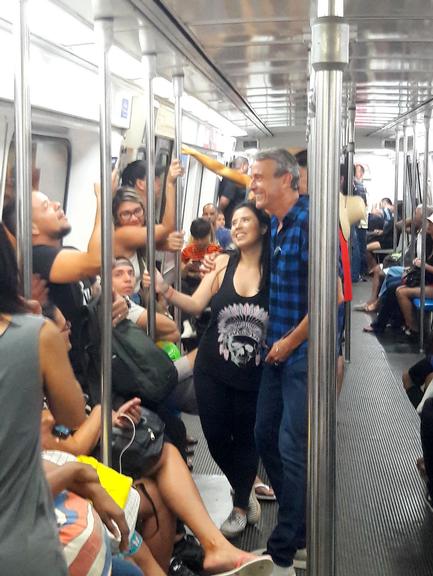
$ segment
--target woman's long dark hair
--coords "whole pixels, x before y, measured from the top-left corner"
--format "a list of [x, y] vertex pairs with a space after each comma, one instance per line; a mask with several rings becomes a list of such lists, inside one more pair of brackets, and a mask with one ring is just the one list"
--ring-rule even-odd
[[26, 312], [25, 306], [20, 296], [20, 281], [15, 252], [5, 231], [4, 225], [0, 222], [0, 314], [13, 314]]
[[[247, 208], [255, 215], [261, 227], [266, 227], [266, 231], [262, 238], [262, 248], [260, 260], [261, 277], [259, 286], [259, 290], [268, 290], [269, 283], [270, 263], [270, 228], [271, 224], [269, 215], [263, 210], [258, 209], [254, 203], [249, 201], [244, 201], [235, 206], [233, 214], [240, 208]], [[234, 257], [235, 265], [236, 267], [240, 259], [240, 252], [236, 247]]]

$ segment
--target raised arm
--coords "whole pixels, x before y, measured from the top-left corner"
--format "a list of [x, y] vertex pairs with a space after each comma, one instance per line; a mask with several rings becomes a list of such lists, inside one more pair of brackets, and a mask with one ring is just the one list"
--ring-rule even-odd
[[251, 178], [247, 175], [226, 166], [215, 159], [203, 154], [192, 148], [182, 145], [182, 152], [191, 156], [197, 160], [205, 167], [213, 172], [234, 182], [241, 186], [250, 188]]
[[74, 250], [61, 250], [56, 257], [50, 272], [50, 282], [57, 283], [63, 283], [76, 282], [84, 278], [96, 275], [100, 272], [101, 262], [101, 219], [100, 196], [100, 185], [95, 183], [94, 188], [96, 200], [96, 212], [93, 230], [88, 245], [87, 252], [81, 252]]
[[[175, 158], [171, 164], [167, 179], [166, 202], [163, 218], [161, 224], [155, 224], [155, 240], [157, 248], [161, 248], [168, 237], [175, 227], [175, 184], [178, 177], [182, 175], [182, 168], [180, 162]], [[147, 226], [123, 226], [116, 228], [114, 235], [115, 243], [115, 251], [118, 256], [124, 254], [124, 250], [134, 250], [147, 245]]]

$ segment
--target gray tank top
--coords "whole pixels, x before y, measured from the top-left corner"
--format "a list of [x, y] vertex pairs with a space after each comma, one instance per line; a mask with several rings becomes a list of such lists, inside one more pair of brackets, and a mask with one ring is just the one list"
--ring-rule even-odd
[[39, 362], [39, 334], [44, 321], [42, 317], [27, 315], [14, 315], [10, 324], [0, 339], [0, 573], [10, 576], [47, 576], [66, 576], [68, 573], [59, 542], [51, 496], [42, 470], [39, 437], [43, 393]]

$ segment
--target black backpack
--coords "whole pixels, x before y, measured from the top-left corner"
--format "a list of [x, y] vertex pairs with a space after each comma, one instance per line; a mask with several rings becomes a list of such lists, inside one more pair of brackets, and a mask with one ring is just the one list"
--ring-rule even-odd
[[[124, 401], [136, 396], [140, 398], [144, 406], [154, 409], [168, 396], [178, 383], [177, 371], [173, 363], [163, 350], [157, 347], [153, 341], [140, 327], [129, 320], [125, 320], [112, 329], [112, 384], [113, 406], [117, 406]], [[101, 310], [100, 297], [93, 300], [83, 307], [82, 335], [81, 339], [87, 387], [92, 404], [100, 403], [100, 372]]]

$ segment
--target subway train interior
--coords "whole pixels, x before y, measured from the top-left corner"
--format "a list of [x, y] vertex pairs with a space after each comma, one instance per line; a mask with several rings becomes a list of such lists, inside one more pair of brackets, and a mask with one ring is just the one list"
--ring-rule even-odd
[[[61, 205], [72, 227], [62, 243], [86, 252], [95, 219], [94, 183], [102, 182], [103, 210], [111, 215], [111, 169], [121, 173], [131, 161], [143, 160], [161, 175], [161, 196], [156, 195], [155, 221], [163, 219], [169, 164], [179, 151], [183, 174], [177, 186], [176, 223], [188, 238], [191, 223], [208, 203], [218, 204], [221, 177], [183, 149], [183, 145], [226, 167], [237, 157], [247, 158], [250, 171], [258, 151], [281, 147], [294, 154], [308, 149], [308, 191], [310, 198], [309, 316], [310, 320], [309, 379], [309, 460], [307, 487], [307, 562], [296, 567], [297, 576], [431, 576], [433, 572], [433, 510], [426, 485], [433, 460], [421, 439], [421, 415], [402, 381], [403, 373], [422, 360], [430, 363], [433, 298], [429, 301], [429, 218], [433, 211], [431, 177], [433, 148], [430, 131], [433, 96], [433, 2], [425, 0], [319, 0], [291, 2], [282, 0], [11, 0], [0, 2], [0, 216], [16, 196], [17, 218], [31, 218], [31, 190], [39, 190]], [[363, 181], [368, 215], [382, 214], [384, 197], [392, 204], [392, 230], [386, 247], [380, 234], [368, 255], [367, 268], [354, 273], [353, 237], [351, 248], [353, 298], [345, 304], [346, 322], [343, 343], [344, 379], [340, 395], [335, 394], [337, 372], [335, 334], [337, 326], [336, 271], [340, 183], [350, 197], [359, 178]], [[193, 478], [214, 522], [219, 526], [233, 507], [230, 485], [210, 455], [198, 414], [181, 414], [189, 435], [198, 438], [191, 464]], [[426, 272], [425, 280], [418, 278], [418, 303], [410, 299], [406, 330], [378, 326], [375, 315], [382, 305], [373, 268], [381, 282], [390, 257], [394, 267], [415, 265]], [[261, 500], [261, 519], [232, 541], [247, 552], [263, 548], [279, 519], [275, 500]], [[31, 247], [31, 223], [16, 230], [20, 267]], [[162, 273], [177, 275], [178, 260], [158, 250]], [[378, 232], [368, 218], [352, 226], [353, 234]], [[262, 462], [258, 473], [264, 485], [270, 484]], [[104, 78], [109, 97], [103, 102], [101, 85]], [[192, 349], [186, 338], [178, 345], [185, 351]], [[428, 397], [429, 375], [421, 391]], [[351, 173], [354, 166], [361, 165], [363, 174]], [[411, 253], [402, 263], [396, 253]], [[394, 286], [394, 306], [400, 303]], [[105, 71], [101, 64], [105, 45]]]

